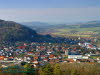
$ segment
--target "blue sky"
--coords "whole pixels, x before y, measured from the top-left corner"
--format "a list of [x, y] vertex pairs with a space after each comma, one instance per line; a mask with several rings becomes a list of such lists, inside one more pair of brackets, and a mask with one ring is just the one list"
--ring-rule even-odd
[[20, 22], [33, 21], [37, 21], [53, 23], [66, 23], [79, 22], [95, 20], [100, 20], [100, 0], [0, 0], [0, 18], [6, 20], [10, 20]]

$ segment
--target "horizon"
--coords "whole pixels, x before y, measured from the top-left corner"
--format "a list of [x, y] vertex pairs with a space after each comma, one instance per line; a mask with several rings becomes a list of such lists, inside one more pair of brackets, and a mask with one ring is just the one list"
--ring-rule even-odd
[[47, 0], [49, 1], [44, 0], [40, 1], [42, 0], [27, 0], [29, 1], [25, 0], [12, 0], [8, 1], [4, 0], [1, 0], [0, 5], [0, 19], [12, 21], [19, 22], [29, 22], [36, 21], [50, 23], [71, 23], [84, 22], [100, 20], [100, 3], [99, 5], [100, 1], [98, 0], [88, 0], [88, 1], [86, 0], [82, 1], [84, 0], [79, 0], [75, 1], [71, 0]]

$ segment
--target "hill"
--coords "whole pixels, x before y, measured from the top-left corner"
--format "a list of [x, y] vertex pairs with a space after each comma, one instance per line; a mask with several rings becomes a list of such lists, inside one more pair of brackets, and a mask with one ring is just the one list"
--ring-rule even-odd
[[19, 41], [28, 40], [32, 40], [33, 37], [37, 37], [38, 35], [35, 31], [27, 27], [12, 21], [8, 21], [0, 20], [0, 41], [1, 39], [0, 43], [2, 41], [7, 41], [12, 42]]
[[37, 22], [33, 21], [34, 22], [25, 22], [19, 23], [27, 26], [41, 26], [42, 27], [43, 26], [47, 26], [51, 24], [49, 24], [44, 22], [40, 22], [36, 21]]
[[[97, 36], [99, 33], [100, 35], [100, 21], [91, 21], [82, 23], [68, 24], [63, 24], [53, 25], [43, 26], [39, 26], [37, 25], [35, 29], [38, 33], [44, 34], [48, 34], [49, 32], [49, 34], [58, 35], [73, 36], [79, 36], [77, 37], [81, 36], [84, 37]], [[34, 29], [34, 27], [32, 26], [30, 27]]]
[[12, 21], [8, 21], [0, 20], [0, 43], [14, 43], [18, 41], [19, 42], [58, 42], [58, 43], [66, 41], [64, 42], [69, 43], [70, 43], [70, 40], [72, 43], [72, 40], [74, 44], [75, 43], [74, 40], [58, 37], [51, 37], [51, 36], [47, 34], [48, 35], [41, 35], [39, 34], [34, 30], [28, 27], [17, 23]]
[[[88, 21], [88, 22], [84, 22], [84, 23], [75, 23], [75, 24], [52, 24], [52, 25], [47, 23], [42, 23], [42, 22], [24, 22], [24, 23], [20, 23], [30, 27], [33, 27], [33, 29], [35, 29], [37, 31], [37, 30], [44, 31], [45, 32], [47, 30], [48, 31], [50, 29], [56, 30], [56, 29], [58, 30], [58, 29], [77, 29], [77, 28], [80, 28], [81, 29], [81, 28], [97, 28], [97, 27], [100, 27], [100, 21]], [[36, 27], [36, 28], [35, 28]], [[94, 30], [94, 29], [93, 29]], [[96, 29], [95, 30], [96, 30]], [[97, 29], [98, 30], [98, 29]], [[45, 30], [45, 31], [44, 30]]]
[[81, 28], [89, 28], [100, 27], [100, 21], [89, 21], [89, 22], [81, 24], [80, 27]]
[[19, 23], [33, 29], [34, 30], [38, 33], [48, 31], [47, 28], [49, 28], [49, 27], [53, 25], [51, 24], [50, 24], [43, 22], [35, 21], [31, 21], [33, 22], [23, 22]]

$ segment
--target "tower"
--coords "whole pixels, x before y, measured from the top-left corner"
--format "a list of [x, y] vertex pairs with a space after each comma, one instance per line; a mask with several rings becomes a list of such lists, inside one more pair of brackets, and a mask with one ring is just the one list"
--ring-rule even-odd
[[68, 50], [65, 50], [65, 55], [68, 56]]

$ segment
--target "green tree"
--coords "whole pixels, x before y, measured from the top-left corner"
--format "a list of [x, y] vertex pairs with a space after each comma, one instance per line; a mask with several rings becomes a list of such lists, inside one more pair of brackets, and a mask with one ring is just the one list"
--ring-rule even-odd
[[28, 63], [24, 65], [25, 70], [27, 75], [35, 75], [35, 71], [36, 72], [34, 68], [32, 68], [30, 64], [28, 64]]
[[40, 69], [40, 75], [53, 75], [53, 69], [50, 64], [48, 64], [44, 66]]

